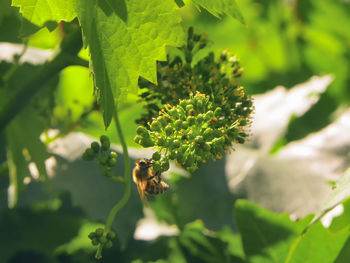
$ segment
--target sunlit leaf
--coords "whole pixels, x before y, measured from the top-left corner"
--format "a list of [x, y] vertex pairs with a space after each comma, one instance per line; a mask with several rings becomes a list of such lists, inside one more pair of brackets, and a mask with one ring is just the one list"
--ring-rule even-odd
[[20, 11], [25, 18], [26, 18], [31, 22], [35, 24], [40, 27], [44, 25], [44, 23], [51, 20], [58, 22], [62, 20], [66, 21], [70, 21], [74, 19], [76, 15], [75, 6], [74, 1], [68, 0], [13, 0], [11, 5], [15, 6], [20, 7]]
[[338, 255], [342, 250], [345, 243], [349, 237], [349, 229], [347, 228], [335, 233], [323, 227], [321, 223], [319, 222], [310, 228], [308, 232], [297, 240], [293, 246], [286, 262], [291, 263], [303, 262], [310, 263], [316, 262], [323, 263], [334, 262]]
[[203, 0], [192, 0], [192, 1], [195, 5], [200, 6], [206, 9], [211, 13], [216, 16], [220, 17], [224, 14], [229, 15], [237, 19], [243, 24], [245, 24], [245, 22], [240, 10], [235, 0], [223, 0], [219, 1]]
[[96, 85], [99, 90], [101, 103], [104, 113], [104, 120], [107, 128], [112, 118], [114, 106], [114, 100], [121, 96], [125, 96], [128, 92], [137, 90], [137, 82], [140, 75], [156, 84], [156, 60], [166, 60], [165, 45], [179, 46], [182, 42], [183, 36], [183, 31], [179, 24], [181, 19], [177, 11], [178, 8], [174, 2], [169, 0], [163, 1], [126, 1], [127, 18], [121, 17], [115, 4], [106, 0], [94, 2], [78, 1], [77, 10], [79, 19], [85, 36], [90, 47], [91, 53], [92, 63], [95, 75]]

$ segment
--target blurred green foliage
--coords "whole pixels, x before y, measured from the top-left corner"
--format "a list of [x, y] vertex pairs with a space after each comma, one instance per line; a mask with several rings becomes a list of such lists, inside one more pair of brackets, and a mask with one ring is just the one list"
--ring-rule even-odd
[[238, 54], [241, 59], [241, 65], [246, 69], [241, 79], [250, 94], [262, 93], [278, 85], [282, 85], [288, 88], [305, 81], [313, 75], [333, 74], [336, 78], [316, 106], [303, 117], [292, 123], [286, 136], [285, 142], [301, 138], [310, 132], [318, 130], [331, 122], [331, 113], [341, 104], [348, 104], [350, 97], [349, 85], [350, 85], [350, 22], [349, 16], [350, 10], [349, 2], [328, 0], [321, 1], [315, 0], [295, 0], [291, 1], [273, 0], [266, 1], [250, 0], [239, 3], [247, 24], [246, 28], [230, 17], [224, 17], [221, 22], [204, 10], [199, 13], [195, 12], [190, 8], [184, 9], [185, 25], [194, 25], [199, 31], [207, 33], [213, 41], [211, 49], [215, 51], [227, 49]]
[[[120, 215], [120, 220], [113, 226], [120, 234], [113, 248], [105, 251], [103, 262], [330, 262], [345, 263], [349, 259], [350, 243], [349, 231], [350, 201], [344, 203], [344, 213], [334, 221], [330, 228], [326, 229], [318, 222], [303, 236], [299, 235], [310, 221], [310, 216], [298, 222], [292, 222], [287, 215], [277, 215], [246, 201], [235, 202], [239, 197], [229, 193], [222, 160], [202, 166], [191, 178], [172, 177], [172, 190], [150, 203], [158, 219], [178, 228], [180, 234], [173, 236], [163, 236], [151, 241], [135, 240], [133, 234], [137, 220], [143, 215], [135, 185], [132, 190], [132, 200]], [[304, 117], [292, 121], [284, 142], [295, 140], [323, 127], [331, 121], [332, 113], [340, 106], [348, 103], [350, 96], [350, 1], [332, 0], [294, 0], [290, 1], [274, 0], [248, 0], [239, 2], [247, 27], [227, 15], [220, 20], [204, 10], [199, 11], [187, 3], [181, 10], [185, 27], [194, 26], [198, 31], [207, 33], [212, 43], [205, 51], [219, 52], [224, 48], [236, 53], [245, 69], [242, 81], [250, 94], [262, 93], [278, 85], [292, 86], [305, 81], [313, 75], [333, 74], [335, 78], [331, 86], [318, 103]], [[122, 193], [122, 187], [108, 184], [89, 166], [90, 173], [82, 173], [79, 164], [64, 163], [61, 173], [65, 176], [37, 189], [32, 185], [26, 189], [19, 201], [19, 207], [12, 210], [7, 209], [7, 188], [9, 181], [7, 177], [0, 175], [0, 262], [55, 262], [94, 262], [92, 246], [86, 243], [86, 234], [98, 227], [107, 210]], [[71, 67], [62, 71], [55, 93], [55, 102], [46, 101], [46, 107], [53, 112], [53, 118], [49, 120], [52, 127], [60, 129], [63, 135], [73, 131], [82, 131], [96, 138], [105, 132], [103, 121], [93, 99], [93, 83], [88, 69], [80, 67]], [[10, 8], [10, 0], [0, 2], [0, 41], [20, 43], [18, 36], [23, 28], [20, 16], [15, 8]], [[141, 115], [142, 107], [136, 96], [129, 96], [129, 100], [119, 108], [121, 124], [129, 146], [137, 146], [133, 141], [137, 125], [132, 122]], [[61, 39], [57, 29], [50, 33], [46, 28], [42, 28], [29, 39], [29, 45], [44, 48], [55, 48]], [[114, 124], [107, 132], [113, 143], [118, 143]], [[29, 138], [24, 136], [20, 139], [12, 139], [14, 147]], [[9, 67], [1, 62], [0, 71], [2, 77]], [[0, 161], [5, 158], [4, 149], [0, 148]], [[28, 126], [36, 124], [28, 118]], [[68, 165], [71, 169], [69, 173], [64, 170]], [[214, 180], [210, 173], [217, 175]], [[4, 144], [0, 135], [0, 144]]]

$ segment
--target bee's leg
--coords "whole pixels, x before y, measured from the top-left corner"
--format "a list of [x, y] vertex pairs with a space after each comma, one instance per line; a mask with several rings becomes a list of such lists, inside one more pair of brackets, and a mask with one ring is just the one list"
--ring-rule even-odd
[[160, 178], [160, 173], [161, 175], [160, 171], [157, 171], [156, 173], [147, 179], [148, 180], [152, 180], [152, 179], [157, 177]]

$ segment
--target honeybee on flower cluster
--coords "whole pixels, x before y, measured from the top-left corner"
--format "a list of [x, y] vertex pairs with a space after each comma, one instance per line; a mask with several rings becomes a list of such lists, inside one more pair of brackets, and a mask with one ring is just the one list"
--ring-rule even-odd
[[164, 193], [169, 187], [169, 186], [163, 179], [160, 171], [154, 172], [153, 169], [153, 162], [149, 159], [141, 159], [136, 161], [136, 165], [133, 171], [133, 181], [137, 184], [137, 188], [142, 202], [147, 206], [147, 199], [145, 194], [149, 194], [156, 195]]

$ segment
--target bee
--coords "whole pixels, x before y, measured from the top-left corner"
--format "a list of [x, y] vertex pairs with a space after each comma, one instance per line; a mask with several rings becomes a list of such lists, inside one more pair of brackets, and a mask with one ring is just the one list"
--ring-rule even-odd
[[156, 195], [164, 193], [170, 186], [165, 182], [161, 176], [161, 171], [153, 172], [153, 162], [148, 159], [141, 159], [136, 161], [136, 165], [133, 171], [133, 179], [137, 186], [140, 197], [143, 203], [147, 206], [147, 199], [145, 194], [149, 194]]

